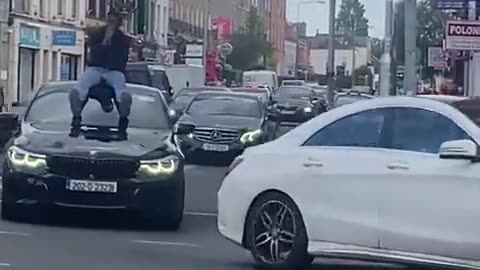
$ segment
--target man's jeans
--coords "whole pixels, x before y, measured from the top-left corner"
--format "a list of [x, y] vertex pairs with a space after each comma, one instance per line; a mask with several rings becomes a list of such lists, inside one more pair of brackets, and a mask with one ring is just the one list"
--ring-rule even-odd
[[103, 79], [114, 89], [116, 96], [118, 106], [118, 110], [120, 117], [127, 117], [129, 116], [132, 103], [132, 98], [130, 94], [124, 91], [126, 84], [126, 80], [124, 74], [119, 71], [114, 71], [99, 67], [87, 67], [81, 76], [77, 84], [70, 94], [70, 104], [72, 113], [74, 117], [80, 117], [84, 106], [87, 101], [90, 88], [98, 84]]

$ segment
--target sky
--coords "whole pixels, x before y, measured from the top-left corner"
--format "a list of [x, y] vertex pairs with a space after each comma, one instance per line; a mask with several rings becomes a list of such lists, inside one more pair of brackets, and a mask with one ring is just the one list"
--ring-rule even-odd
[[[305, 21], [307, 24], [307, 31], [309, 35], [314, 35], [318, 31], [321, 33], [328, 33], [329, 7], [329, 0], [324, 0], [327, 4], [309, 3], [300, 4], [300, 21]], [[370, 28], [369, 30], [370, 36], [382, 38], [384, 37], [385, 19], [385, 0], [358, 0], [364, 4], [366, 11], [366, 17], [369, 21]], [[297, 21], [297, 7], [299, 2], [312, 2], [312, 0], [288, 0], [287, 17], [290, 22], [294, 22]], [[337, 7], [336, 11], [338, 14], [339, 7], [342, 0], [336, 0]]]

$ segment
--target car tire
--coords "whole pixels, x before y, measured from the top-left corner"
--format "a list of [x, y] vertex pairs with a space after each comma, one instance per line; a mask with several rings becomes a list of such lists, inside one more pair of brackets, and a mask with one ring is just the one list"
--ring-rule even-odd
[[5, 186], [3, 186], [2, 191], [1, 213], [1, 219], [4, 220], [15, 221], [21, 219], [23, 216], [20, 206], [17, 205], [15, 201], [11, 198], [10, 197]]
[[[245, 245], [250, 251], [259, 267], [263, 269], [274, 270], [288, 270], [293, 269], [300, 270], [308, 268], [313, 263], [313, 257], [309, 255], [307, 251], [308, 239], [302, 216], [296, 204], [287, 196], [278, 192], [269, 192], [256, 199], [250, 208], [247, 217], [245, 225]], [[273, 206], [276, 205], [280, 206], [275, 218], [276, 219], [280, 217], [281, 211], [285, 211], [283, 223], [286, 227], [287, 222], [291, 223], [290, 229], [293, 233], [290, 240], [289, 246], [283, 253], [279, 251], [279, 243], [285, 244], [284, 242], [287, 235], [282, 233], [282, 220], [279, 225], [279, 233], [269, 233], [265, 240], [260, 241], [260, 236], [268, 232], [261, 233], [257, 228], [262, 227], [266, 224], [262, 222], [261, 226], [257, 224], [263, 220], [261, 217], [269, 205]], [[278, 261], [274, 262], [273, 256], [271, 251], [272, 245], [272, 240], [264, 245], [269, 245], [271, 258], [272, 260], [268, 260], [261, 251], [260, 244], [267, 240], [268, 237], [273, 237], [275, 235], [281, 239], [283, 234], [283, 240], [277, 240], [277, 253], [278, 257], [285, 256]], [[280, 210], [282, 206], [285, 210]]]

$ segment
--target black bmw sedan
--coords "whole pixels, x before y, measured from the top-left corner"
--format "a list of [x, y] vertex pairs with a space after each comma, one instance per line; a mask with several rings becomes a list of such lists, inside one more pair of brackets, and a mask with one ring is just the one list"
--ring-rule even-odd
[[284, 86], [279, 88], [274, 97], [275, 108], [277, 116], [277, 122], [305, 122], [316, 116], [324, 111], [324, 109], [319, 99], [314, 91], [310, 87], [300, 86]]
[[177, 136], [183, 152], [187, 157], [193, 160], [202, 160], [207, 159], [227, 161], [242, 153], [247, 147], [263, 143], [272, 137], [272, 126], [268, 119], [267, 111], [261, 99], [256, 95], [242, 93], [226, 92], [205, 92], [196, 96], [187, 107], [183, 115], [178, 121], [176, 126], [188, 135]]
[[90, 99], [83, 110], [81, 130], [78, 136], [71, 136], [70, 129], [71, 114], [67, 95], [75, 82], [49, 83], [37, 92], [23, 117], [19, 118], [13, 138], [9, 140], [5, 148], [6, 159], [3, 170], [2, 209], [2, 219], [12, 219], [27, 216], [32, 206], [50, 206], [70, 208], [125, 210], [153, 224], [167, 229], [176, 230], [180, 225], [183, 217], [185, 185], [183, 156], [174, 142], [166, 102], [159, 90], [145, 86], [127, 84], [127, 90], [132, 94], [133, 100], [126, 137], [120, 136], [117, 128], [118, 114], [115, 110], [109, 113], [104, 112], [96, 100]]

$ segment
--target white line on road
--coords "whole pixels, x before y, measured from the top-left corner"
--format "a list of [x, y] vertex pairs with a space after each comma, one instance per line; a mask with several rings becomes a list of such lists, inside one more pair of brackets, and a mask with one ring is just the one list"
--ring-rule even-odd
[[130, 242], [141, 244], [152, 244], [156, 245], [175, 246], [182, 246], [196, 248], [200, 247], [200, 245], [191, 243], [175, 242], [161, 241], [143, 240], [133, 240]]
[[198, 212], [185, 212], [184, 214], [188, 216], [195, 216], [212, 217], [217, 217], [217, 213]]
[[9, 231], [0, 231], [0, 235], [5, 235], [22, 236], [30, 236], [33, 234], [21, 232]]
[[6, 263], [0, 263], [0, 267], [10, 267], [11, 265], [12, 264]]

